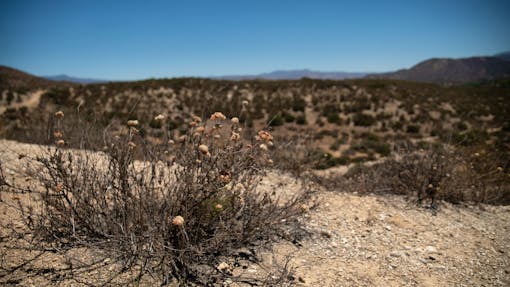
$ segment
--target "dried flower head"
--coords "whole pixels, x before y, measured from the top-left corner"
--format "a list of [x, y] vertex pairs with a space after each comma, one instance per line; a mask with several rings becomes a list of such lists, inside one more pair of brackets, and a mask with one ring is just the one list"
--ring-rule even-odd
[[249, 101], [245, 100], [243, 100], [242, 103], [243, 106], [247, 106], [249, 103]]
[[55, 114], [55, 117], [59, 119], [62, 119], [64, 116], [64, 112], [60, 110], [61, 111], [57, 111]]
[[171, 139], [168, 141], [169, 146], [170, 145], [174, 145], [175, 143], [175, 141]]
[[216, 211], [222, 211], [223, 210], [223, 206], [222, 205], [218, 203], [218, 204], [215, 205], [214, 208]]
[[267, 163], [272, 165], [274, 162], [272, 159], [268, 159], [267, 162]]
[[240, 134], [235, 132], [232, 132], [232, 134], [230, 138], [231, 141], [239, 141], [240, 139]]
[[177, 138], [178, 143], [179, 142], [181, 142], [181, 143], [186, 141], [187, 137], [186, 135], [183, 135]]
[[498, 166], [497, 169], [498, 172], [502, 172], [503, 170], [504, 169], [500, 166]]
[[266, 144], [260, 144], [259, 147], [261, 150], [266, 151], [268, 150], [268, 148]]
[[202, 144], [198, 146], [199, 151], [203, 154], [205, 154], [209, 153], [209, 150], [207, 146], [203, 144]]
[[217, 134], [212, 137], [215, 139], [219, 139], [222, 137], [218, 134]]
[[220, 171], [219, 179], [221, 182], [226, 184], [230, 182], [231, 182], [232, 179], [231, 176], [230, 172], [222, 171], [221, 173]]
[[203, 133], [205, 131], [205, 127], [204, 126], [200, 126], [196, 128], [195, 131], [195, 132], [199, 133]]
[[154, 119], [156, 121], [161, 121], [165, 119], [165, 116], [161, 114], [157, 115]]
[[65, 141], [61, 139], [59, 140], [55, 143], [59, 146], [64, 146], [65, 145]]
[[226, 118], [226, 116], [220, 112], [216, 112], [212, 114], [210, 118], [212, 120], [225, 120]]
[[231, 119], [231, 123], [234, 124], [239, 124], [239, 118], [238, 117], [234, 117]]
[[273, 139], [273, 137], [269, 132], [262, 130], [257, 133], [259, 134], [257, 134], [260, 139], [266, 142], [272, 141]]
[[127, 123], [128, 126], [131, 127], [135, 127], [139, 125], [139, 124], [138, 120], [128, 120]]
[[172, 224], [176, 226], [183, 226], [184, 222], [184, 218], [181, 216], [175, 216], [172, 220]]
[[55, 131], [53, 134], [55, 138], [61, 138], [63, 137], [63, 133], [60, 131]]

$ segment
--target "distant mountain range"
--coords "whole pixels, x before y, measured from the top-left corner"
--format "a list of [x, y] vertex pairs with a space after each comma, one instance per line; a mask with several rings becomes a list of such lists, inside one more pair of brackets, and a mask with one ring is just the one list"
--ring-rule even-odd
[[62, 81], [76, 83], [82, 84], [101, 83], [105, 83], [110, 81], [108, 80], [100, 79], [84, 78], [74, 77], [63, 74], [59, 75], [49, 76], [43, 76], [43, 78], [54, 81]]
[[510, 77], [510, 52], [506, 52], [490, 57], [475, 57], [455, 59], [447, 58], [436, 58], [423, 61], [408, 69], [404, 69], [393, 72], [374, 74], [367, 75], [368, 78], [395, 79], [402, 80], [443, 84], [456, 84], [486, 80], [490, 80], [507, 77]]
[[325, 79], [340, 80], [344, 79], [361, 78], [368, 74], [366, 73], [337, 72], [328, 72], [314, 71], [307, 69], [303, 69], [301, 70], [279, 70], [268, 73], [265, 73], [253, 75], [231, 75], [215, 77], [212, 78], [231, 80], [263, 79], [268, 80], [289, 80], [305, 78], [320, 79]]
[[[403, 69], [392, 72], [368, 74], [364, 73], [336, 72], [328, 72], [314, 71], [306, 69], [300, 70], [282, 70], [253, 75], [232, 75], [213, 77], [209, 77], [213, 79], [238, 80], [258, 79], [269, 80], [291, 80], [304, 78], [337, 80], [359, 78], [386, 79], [393, 79], [422, 82], [427, 82], [441, 84], [457, 84], [510, 77], [510, 51], [487, 57], [477, 57], [453, 59], [449, 58], [436, 58], [423, 61], [408, 69]], [[0, 88], [5, 87], [23, 88], [30, 87], [45, 87], [60, 84], [80, 84], [103, 83], [109, 82], [108, 80], [100, 79], [80, 78], [64, 75], [39, 77], [5, 66], [0, 66]]]

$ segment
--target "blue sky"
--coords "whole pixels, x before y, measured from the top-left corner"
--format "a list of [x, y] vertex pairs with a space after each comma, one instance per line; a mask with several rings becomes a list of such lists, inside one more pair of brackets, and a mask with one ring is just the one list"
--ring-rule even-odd
[[411, 66], [422, 60], [433, 57], [463, 57], [477, 55], [489, 55], [510, 50], [510, 5], [508, 1], [470, 0], [345, 1], [235, 0], [128, 1], [86, 0], [49, 1], [35, 0], [0, 0], [0, 64], [10, 66], [38, 75], [70, 74], [74, 76], [121, 80], [139, 79], [153, 77], [201, 76], [237, 74], [253, 74], [282, 69], [300, 69], [307, 68], [315, 70], [365, 72], [387, 71]]

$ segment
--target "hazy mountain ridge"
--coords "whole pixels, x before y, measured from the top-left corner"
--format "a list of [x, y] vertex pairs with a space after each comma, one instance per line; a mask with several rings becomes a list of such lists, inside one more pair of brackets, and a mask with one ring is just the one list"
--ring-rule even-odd
[[[332, 71], [326, 72], [307, 69], [295, 70], [277, 70], [272, 72], [250, 75], [229, 75], [205, 77], [210, 79], [233, 80], [252, 80], [256, 79], [267, 80], [294, 80], [304, 78], [338, 80], [363, 78], [384, 79], [391, 79], [444, 84], [457, 84], [510, 77], [510, 51], [490, 56], [486, 56], [454, 59], [450, 58], [434, 58], [423, 61], [408, 69], [401, 69], [393, 72], [371, 73]], [[10, 67], [0, 66], [0, 87], [26, 87], [54, 85], [60, 83], [72, 83], [83, 84], [106, 83], [112, 81], [103, 79], [73, 77], [65, 74], [39, 77]]]
[[63, 81], [77, 83], [84, 84], [99, 83], [103, 83], [109, 82], [111, 81], [102, 79], [86, 78], [74, 77], [64, 74], [59, 74], [61, 75], [46, 76], [42, 76], [42, 78], [43, 78], [54, 81]]
[[368, 74], [367, 73], [351, 72], [339, 72], [333, 71], [329, 72], [315, 71], [307, 69], [300, 70], [277, 70], [272, 72], [253, 75], [228, 75], [224, 76], [212, 77], [217, 79], [236, 80], [258, 79], [273, 80], [289, 80], [305, 78], [320, 79], [326, 79], [339, 80], [346, 79], [361, 78]]
[[510, 62], [503, 59], [510, 53], [502, 53], [501, 56], [487, 57], [475, 57], [454, 59], [448, 58], [433, 58], [419, 63], [408, 69], [403, 69], [393, 72], [367, 75], [367, 78], [381, 78], [403, 80], [422, 82], [426, 82], [442, 84], [458, 84], [483, 80], [490, 80], [508, 77], [510, 76]]

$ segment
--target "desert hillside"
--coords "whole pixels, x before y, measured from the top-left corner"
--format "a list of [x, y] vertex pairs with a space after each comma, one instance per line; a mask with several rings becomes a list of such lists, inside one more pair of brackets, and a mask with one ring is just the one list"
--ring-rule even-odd
[[510, 152], [510, 86], [507, 79], [450, 86], [395, 80], [364, 79], [339, 81], [306, 79], [283, 81], [247, 80], [239, 81], [181, 78], [80, 85], [28, 83], [28, 87], [4, 86], [0, 97], [0, 141], [1, 243], [0, 283], [7, 285], [36, 285], [239, 286], [502, 286], [509, 285]]
[[[277, 241], [270, 250], [260, 250], [257, 254], [261, 261], [257, 263], [247, 261], [227, 261], [234, 274], [243, 274], [249, 277], [263, 277], [272, 272], [275, 264], [283, 264], [288, 261], [288, 268], [293, 270], [293, 286], [508, 286], [510, 282], [510, 210], [509, 206], [469, 205], [453, 205], [443, 202], [436, 216], [399, 196], [359, 195], [321, 188], [317, 195], [318, 207], [310, 210], [302, 217], [303, 227], [309, 235], [293, 242]], [[7, 286], [29, 286], [45, 284], [64, 286], [82, 286], [71, 278], [56, 278], [51, 276], [51, 270], [65, 265], [66, 257], [50, 253], [44, 255], [26, 266], [18, 266], [16, 273], [5, 272], [20, 263], [20, 258], [28, 258], [33, 252], [8, 249], [17, 239], [6, 236], [9, 232], [4, 226], [23, 227], [15, 203], [36, 200], [29, 194], [14, 194], [2, 192], [1, 237], [2, 268], [0, 274], [0, 281]], [[27, 183], [25, 166], [29, 158], [45, 152], [44, 147], [2, 140], [0, 144], [1, 149], [0, 160], [4, 165], [6, 180]], [[274, 170], [263, 178], [260, 189], [273, 189], [279, 193], [293, 193], [299, 189], [290, 175]], [[84, 258], [93, 250], [77, 248], [65, 254], [78, 254]], [[108, 270], [100, 269], [89, 273], [89, 279], [108, 275]]]

